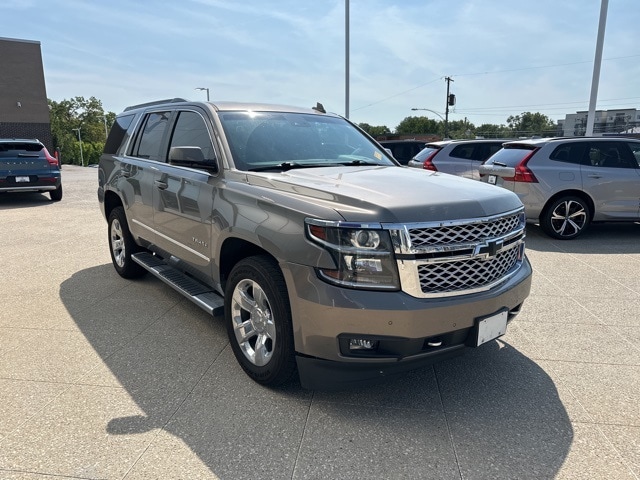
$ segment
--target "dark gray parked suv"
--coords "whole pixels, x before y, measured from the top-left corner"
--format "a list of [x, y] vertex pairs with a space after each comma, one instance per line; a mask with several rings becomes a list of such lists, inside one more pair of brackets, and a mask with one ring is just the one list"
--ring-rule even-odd
[[504, 187], [515, 192], [524, 203], [528, 222], [537, 222], [548, 235], [558, 239], [572, 239], [583, 233], [591, 222], [640, 222], [640, 140], [624, 138], [584, 137], [551, 138], [504, 143], [504, 148], [491, 157], [480, 169], [483, 181]]
[[347, 119], [316, 109], [256, 104], [193, 102], [178, 100], [131, 107], [117, 116], [100, 161], [98, 199], [108, 225], [109, 248], [115, 270], [127, 279], [150, 272], [208, 312], [223, 315], [231, 346], [243, 370], [256, 381], [270, 386], [285, 382], [298, 370], [303, 387], [325, 388], [379, 378], [463, 352], [466, 347], [477, 347], [505, 333], [508, 323], [519, 311], [530, 290], [531, 269], [524, 252], [525, 228], [523, 206], [514, 193], [479, 182], [399, 167], [378, 144]]
[[0, 140], [0, 193], [13, 192], [48, 192], [52, 201], [61, 201], [63, 193], [60, 166], [58, 160], [50, 155], [45, 146], [38, 139], [21, 139], [7, 138]]

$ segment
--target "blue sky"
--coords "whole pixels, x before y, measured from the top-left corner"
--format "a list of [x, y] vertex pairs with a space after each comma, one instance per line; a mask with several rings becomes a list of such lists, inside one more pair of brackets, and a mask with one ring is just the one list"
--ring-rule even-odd
[[[158, 1], [4, 0], [0, 3], [1, 37], [41, 41], [48, 97], [56, 101], [77, 96], [100, 98], [106, 111], [119, 112], [129, 105], [164, 98], [206, 99], [206, 92], [194, 88], [209, 87], [211, 100], [234, 100], [312, 106], [319, 100], [328, 111], [345, 114], [345, 0], [204, 0]], [[450, 120], [467, 119], [475, 124], [490, 123], [505, 124], [508, 116], [526, 111], [541, 112], [556, 120], [576, 111], [588, 109], [600, 7], [599, 0], [350, 0], [350, 119], [393, 129], [406, 117], [419, 114], [437, 118], [429, 111], [413, 112], [412, 107], [445, 112], [446, 76], [452, 77], [451, 91], [457, 95], [457, 104], [450, 114]], [[610, 0], [597, 108], [640, 108], [640, 0]]]

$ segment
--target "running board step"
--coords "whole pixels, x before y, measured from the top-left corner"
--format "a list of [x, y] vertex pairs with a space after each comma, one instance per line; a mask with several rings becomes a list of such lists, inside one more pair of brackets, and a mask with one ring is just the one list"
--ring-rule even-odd
[[186, 275], [164, 262], [163, 260], [152, 254], [147, 252], [141, 252], [131, 255], [132, 260], [159, 279], [185, 296], [201, 308], [210, 314], [216, 316], [222, 315], [224, 310], [224, 301], [223, 297], [209, 287]]

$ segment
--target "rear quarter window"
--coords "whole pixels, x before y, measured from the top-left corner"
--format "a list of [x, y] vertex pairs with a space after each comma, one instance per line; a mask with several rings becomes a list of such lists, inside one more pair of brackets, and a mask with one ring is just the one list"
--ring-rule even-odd
[[562, 144], [556, 147], [550, 155], [549, 158], [552, 160], [566, 163], [579, 164], [583, 163], [584, 156], [586, 147], [585, 143], [580, 142], [578, 143]]
[[126, 133], [134, 117], [133, 113], [132, 115], [117, 117], [112, 127], [104, 147], [104, 153], [111, 154], [116, 154], [123, 143]]

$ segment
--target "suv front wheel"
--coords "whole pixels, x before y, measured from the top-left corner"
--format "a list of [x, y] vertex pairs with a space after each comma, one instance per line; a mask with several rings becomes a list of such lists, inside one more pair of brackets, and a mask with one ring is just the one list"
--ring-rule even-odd
[[261, 384], [274, 386], [284, 383], [292, 377], [296, 369], [292, 330], [291, 312], [284, 278], [277, 264], [268, 256], [253, 256], [240, 261], [231, 271], [225, 290], [225, 322], [231, 346], [236, 358], [246, 373], [255, 381]]
[[556, 200], [545, 209], [540, 220], [540, 225], [544, 232], [553, 238], [565, 240], [576, 238], [579, 235], [586, 229], [590, 222], [591, 214], [589, 206], [586, 201], [579, 197], [575, 196], [566, 196]]

